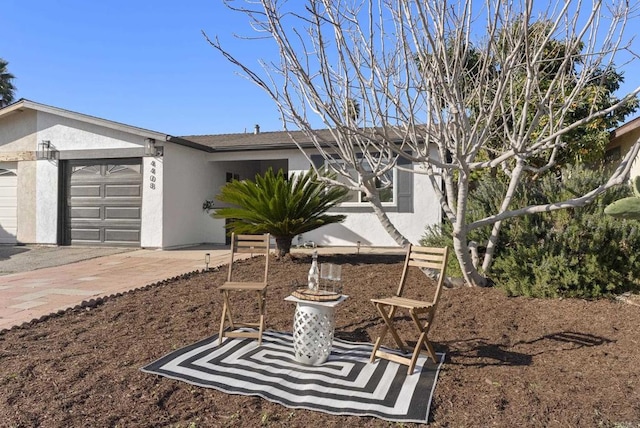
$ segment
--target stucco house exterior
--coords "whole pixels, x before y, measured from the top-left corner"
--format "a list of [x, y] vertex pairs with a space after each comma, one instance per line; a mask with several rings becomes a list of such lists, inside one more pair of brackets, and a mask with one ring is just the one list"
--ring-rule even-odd
[[[213, 219], [203, 207], [204, 201], [213, 200], [227, 180], [251, 178], [271, 167], [285, 169], [289, 174], [309, 170], [309, 162], [284, 132], [257, 132], [250, 133], [177, 137], [22, 99], [0, 110], [0, 244], [86, 245], [127, 246], [163, 249], [204, 243], [223, 244], [227, 241], [223, 219]], [[389, 216], [400, 232], [413, 242], [418, 242], [427, 225], [439, 223], [442, 219], [431, 185], [425, 175], [394, 171], [393, 190], [385, 206]], [[343, 223], [323, 227], [298, 238], [321, 245], [357, 245], [396, 246], [384, 230], [366, 202], [361, 202], [355, 199], [336, 208], [335, 212], [348, 215]]]
[[[609, 144], [608, 143], [605, 156], [608, 161], [619, 161], [629, 150], [634, 143], [640, 139], [640, 116], [624, 124], [612, 132]], [[633, 161], [629, 176], [634, 177], [640, 175], [640, 163], [637, 159]]]

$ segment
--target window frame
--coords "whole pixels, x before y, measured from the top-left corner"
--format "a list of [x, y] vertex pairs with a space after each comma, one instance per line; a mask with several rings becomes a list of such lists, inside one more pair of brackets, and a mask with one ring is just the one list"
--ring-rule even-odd
[[[392, 201], [380, 202], [383, 207], [398, 207], [398, 169], [395, 167], [388, 172], [392, 174], [391, 181], [392, 179]], [[358, 207], [365, 207], [370, 206], [370, 202], [363, 200], [364, 193], [360, 191], [349, 190], [350, 193], [355, 192], [357, 193], [358, 201], [350, 201], [342, 202], [336, 206], [339, 207], [343, 207], [347, 208]], [[343, 159], [333, 159], [332, 163], [344, 164], [346, 163]], [[326, 161], [322, 164], [325, 171], [330, 170]], [[356, 170], [353, 168], [348, 166], [347, 170]], [[385, 187], [381, 190], [387, 189]]]

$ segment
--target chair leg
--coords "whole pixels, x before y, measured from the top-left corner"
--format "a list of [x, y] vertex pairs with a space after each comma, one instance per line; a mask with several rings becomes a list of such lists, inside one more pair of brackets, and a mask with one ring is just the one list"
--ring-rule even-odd
[[219, 344], [223, 344], [222, 343], [224, 336], [224, 332], [225, 322], [227, 310], [227, 304], [226, 299], [223, 299], [223, 305], [222, 314], [220, 322], [219, 339]]
[[222, 290], [223, 300], [223, 309], [220, 324], [219, 340], [219, 344], [221, 344], [223, 339], [225, 336], [224, 332], [225, 326], [226, 321], [228, 321], [230, 325], [230, 329], [233, 330], [234, 326], [229, 298], [228, 290]]
[[[420, 334], [417, 344], [415, 349], [419, 351], [423, 344], [429, 356], [437, 364], [437, 358], [434, 349], [432, 345], [428, 339], [428, 333], [430, 329], [431, 322], [432, 316], [428, 316], [426, 321], [422, 322], [420, 320], [417, 312], [411, 311], [410, 310], [410, 314]], [[417, 356], [418, 352], [416, 355], [417, 360]]]
[[259, 314], [259, 323], [258, 342], [258, 346], [261, 346], [263, 332], [265, 327], [265, 319], [266, 289], [262, 291], [257, 291], [258, 304]]
[[385, 323], [381, 332], [374, 345], [370, 358], [370, 361], [372, 364], [375, 360], [383, 340], [387, 333], [391, 333], [394, 340], [400, 349], [405, 353], [405, 346], [402, 340], [395, 329], [392, 324], [395, 313], [397, 308], [392, 306], [388, 314], [387, 314], [383, 306], [379, 304], [374, 304], [379, 312], [382, 318]]
[[405, 344], [397, 332], [393, 324], [393, 320], [397, 307], [392, 306], [388, 314], [387, 314], [382, 305], [376, 305], [378, 310], [394, 340], [402, 352], [406, 352], [405, 349]]
[[375, 361], [377, 352], [380, 346], [383, 339], [386, 335], [388, 331], [388, 327], [386, 324], [378, 337], [375, 343], [372, 351], [370, 357], [370, 363], [372, 363]]
[[224, 294], [226, 309], [227, 319], [229, 323], [231, 331], [235, 330], [235, 325], [233, 319], [232, 308], [229, 295], [229, 291], [225, 290], [225, 294]]

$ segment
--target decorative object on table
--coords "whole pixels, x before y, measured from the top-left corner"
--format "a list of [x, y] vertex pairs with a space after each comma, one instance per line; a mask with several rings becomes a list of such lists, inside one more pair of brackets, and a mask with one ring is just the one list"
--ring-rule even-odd
[[399, 423], [426, 423], [429, 417], [431, 401], [439, 370], [444, 359], [443, 354], [439, 354], [439, 363], [435, 364], [423, 356], [419, 357], [416, 373], [408, 376], [398, 363], [382, 360], [375, 364], [367, 363], [373, 344], [348, 342], [335, 338], [332, 354], [325, 364], [318, 366], [303, 366], [293, 359], [293, 339], [290, 333], [265, 331], [262, 346], [257, 347], [255, 341], [241, 338], [228, 339], [218, 346], [217, 335], [173, 352], [142, 368], [143, 372], [154, 374], [231, 394], [257, 396], [290, 408], [314, 410], [336, 415], [371, 416]]
[[322, 263], [320, 271], [321, 285], [322, 290], [328, 291], [340, 294], [342, 293], [341, 278], [341, 265], [330, 263]]
[[[258, 345], [262, 340], [262, 336], [265, 326], [265, 315], [266, 295], [269, 264], [270, 242], [270, 234], [252, 235], [237, 235], [232, 232], [230, 258], [227, 281], [217, 289], [222, 292], [224, 303], [220, 323], [219, 337], [221, 342], [225, 337], [253, 337], [258, 338]], [[254, 292], [257, 298], [258, 318], [256, 322], [234, 321], [230, 296], [230, 292]], [[261, 278], [251, 281], [235, 281], [233, 273], [234, 261], [238, 254], [245, 254], [256, 255], [264, 257], [264, 270]], [[241, 332], [233, 331], [238, 327], [258, 327], [258, 332]], [[246, 308], [235, 312], [246, 316]], [[228, 320], [231, 330], [225, 331], [225, 324]]]
[[318, 257], [317, 250], [313, 250], [312, 263], [310, 269], [308, 273], [308, 289], [316, 292], [319, 288], [319, 276], [318, 263], [317, 261]]
[[[327, 301], [316, 301], [300, 299], [293, 296], [286, 297], [285, 301], [296, 302], [293, 324], [293, 336], [294, 358], [299, 362], [308, 365], [318, 365], [325, 362], [331, 352], [333, 341], [335, 323], [334, 319], [335, 307], [349, 297], [342, 295], [337, 300]], [[323, 292], [318, 290], [317, 295]]]
[[314, 291], [307, 288], [299, 288], [291, 293], [296, 298], [303, 300], [315, 301], [320, 302], [324, 302], [338, 300], [342, 295], [339, 293], [326, 290], [318, 290]]
[[[395, 296], [381, 299], [370, 299], [380, 314], [385, 324], [373, 348], [370, 359], [372, 363], [378, 358], [388, 359], [408, 366], [407, 374], [412, 374], [420, 354], [426, 351], [427, 355], [431, 357], [433, 361], [437, 361], [433, 347], [428, 339], [428, 334], [432, 324], [444, 282], [448, 251], [448, 247], [440, 248], [416, 246], [410, 244], [408, 247], [403, 270], [398, 288]], [[410, 323], [416, 327], [418, 337], [410, 358], [387, 352], [379, 349], [380, 345], [386, 334], [390, 332], [394, 340], [402, 352], [405, 352], [406, 345], [398, 333], [395, 325], [396, 313], [398, 309], [407, 311], [414, 322]], [[438, 278], [434, 292], [432, 301], [426, 301], [411, 299], [406, 297], [407, 274], [410, 267], [421, 269], [427, 269], [432, 272], [438, 272]]]

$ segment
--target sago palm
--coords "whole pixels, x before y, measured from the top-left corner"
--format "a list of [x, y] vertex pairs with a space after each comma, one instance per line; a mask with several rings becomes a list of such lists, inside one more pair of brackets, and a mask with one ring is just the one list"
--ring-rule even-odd
[[288, 180], [281, 169], [276, 175], [271, 167], [264, 175], [257, 174], [254, 180], [235, 180], [222, 187], [217, 199], [233, 206], [217, 209], [213, 217], [230, 219], [226, 228], [237, 233], [269, 233], [275, 237], [279, 257], [290, 253], [291, 243], [295, 236], [318, 228], [328, 224], [341, 222], [345, 219], [345, 215], [330, 215], [325, 213], [332, 207], [343, 200], [348, 192], [345, 188], [330, 187], [316, 180], [316, 175], [313, 170], [294, 176]]

